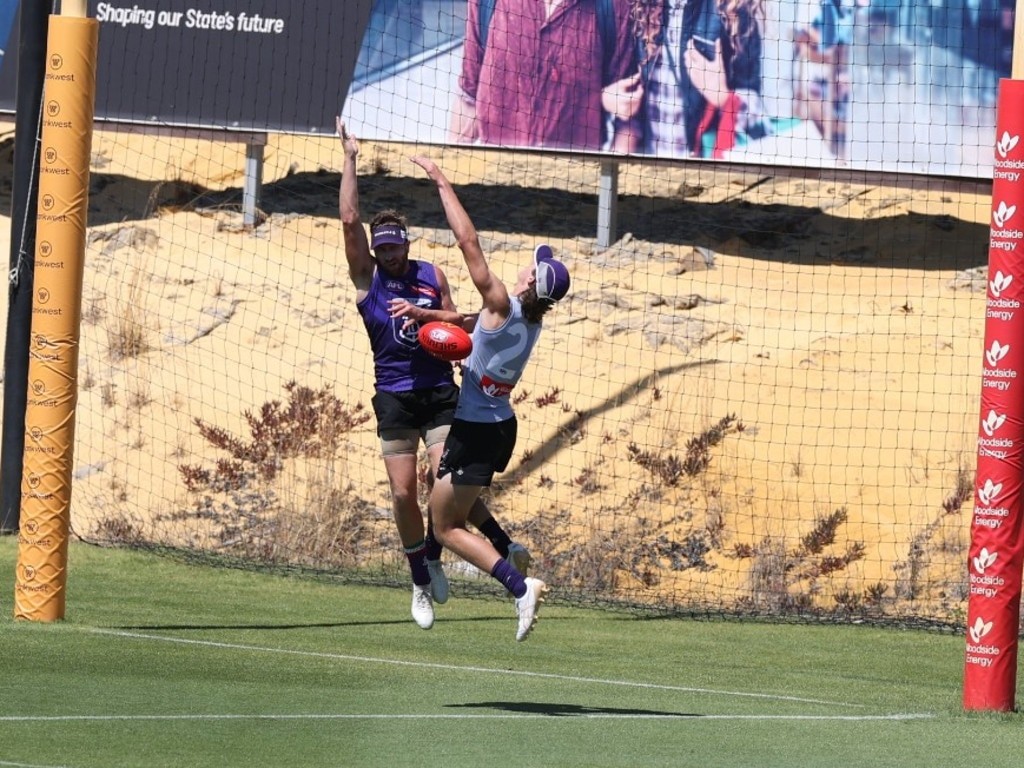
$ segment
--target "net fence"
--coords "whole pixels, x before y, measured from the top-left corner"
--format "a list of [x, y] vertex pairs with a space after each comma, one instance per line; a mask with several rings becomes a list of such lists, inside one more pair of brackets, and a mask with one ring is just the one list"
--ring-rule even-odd
[[[513, 462], [484, 495], [487, 503], [561, 599], [654, 612], [963, 626], [970, 587], [966, 567], [976, 457], [987, 273], [989, 186], [978, 179], [775, 167], [634, 157], [617, 161], [615, 242], [598, 244], [599, 197], [607, 156], [364, 139], [358, 163], [362, 217], [393, 207], [410, 218], [413, 256], [442, 266], [461, 310], [476, 310], [479, 301], [435, 193], [409, 156], [428, 153], [444, 169], [473, 219], [494, 272], [510, 284], [539, 243], [548, 243], [572, 272], [573, 291], [547, 318], [539, 347], [512, 398], [521, 426]], [[408, 579], [372, 414], [373, 364], [346, 265], [337, 208], [342, 152], [338, 138], [270, 134], [255, 222], [244, 211], [246, 145], [229, 139], [103, 124], [94, 136], [78, 385], [72, 529], [84, 541], [161, 549], [245, 567], [309, 571], [370, 583], [405, 584]], [[930, 149], [980, 157], [990, 150], [994, 86], [976, 62], [966, 69], [970, 114], [946, 145], [931, 135]], [[403, 58], [384, 48], [363, 51], [357, 71], [365, 91], [401, 74]], [[908, 44], [939, 28], [897, 8], [883, 14]], [[490, 580], [445, 554], [456, 591], [493, 591]], [[417, 55], [458, 38], [465, 21], [445, 13]], [[853, 106], [898, 120], [882, 87], [873, 94], [854, 89]], [[854, 160], [870, 148], [842, 135]], [[793, 117], [787, 126], [814, 129], [812, 118]], [[861, 29], [863, 51], [881, 51]], [[9, 129], [3, 147], [8, 169], [13, 143]]]
[[[536, 566], [566, 598], [670, 611], [870, 617], [955, 623], [963, 617], [984, 315], [987, 199], [972, 183], [891, 187], [718, 169], [625, 165], [621, 177], [618, 240], [606, 249], [595, 242], [599, 162], [481, 150], [434, 150], [467, 203], [496, 272], [510, 282], [538, 242], [549, 242], [573, 272], [573, 292], [548, 318], [538, 352], [513, 397], [521, 424], [516, 457], [485, 498], [496, 516], [534, 554]], [[406, 578], [371, 408], [373, 366], [344, 259], [336, 207], [341, 151], [336, 139], [272, 138], [258, 226], [242, 224], [239, 147], [102, 130], [96, 134], [83, 313], [72, 521], [75, 534], [91, 541], [190, 549], [256, 565], [293, 566], [401, 583]], [[411, 147], [369, 144], [361, 151], [361, 202], [366, 211], [399, 206], [412, 221], [413, 254], [443, 266], [459, 307], [472, 308], [477, 298], [431, 187], [407, 160]], [[446, 555], [452, 575], [472, 588], [479, 578]]]

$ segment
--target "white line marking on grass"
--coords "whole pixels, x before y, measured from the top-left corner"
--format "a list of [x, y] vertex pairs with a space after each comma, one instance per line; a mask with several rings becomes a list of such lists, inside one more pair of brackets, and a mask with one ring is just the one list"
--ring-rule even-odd
[[47, 766], [8, 761], [0, 760], [0, 766], [12, 768], [59, 768], [55, 766]]
[[273, 653], [320, 658], [456, 671], [485, 673], [608, 685], [657, 690], [739, 697], [856, 708], [862, 708], [866, 705], [847, 702], [840, 702], [773, 694], [722, 690], [574, 676], [547, 673], [423, 662], [360, 656], [322, 652], [266, 647], [182, 638], [112, 630], [94, 629], [95, 633], [135, 639], [140, 639], [233, 650], [266, 653]]
[[[0, 722], [142, 721], [176, 721], [261, 720], [357, 720], [362, 719], [385, 720], [412, 720], [416, 719], [441, 720], [523, 719], [563, 719], [567, 717], [590, 719], [692, 720], [758, 720], [763, 721], [780, 720], [803, 721], [900, 721], [930, 719], [935, 715], [909, 713], [881, 715], [742, 715], [583, 713], [564, 715], [538, 713], [534, 714], [202, 714], [180, 715], [92, 715], [0, 716]], [[0, 766], [22, 766], [18, 763], [7, 763], [0, 761]]]

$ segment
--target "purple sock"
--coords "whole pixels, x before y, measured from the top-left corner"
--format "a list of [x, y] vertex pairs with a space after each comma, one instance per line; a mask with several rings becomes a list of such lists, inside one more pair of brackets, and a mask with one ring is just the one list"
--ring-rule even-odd
[[405, 553], [410, 565], [413, 583], [420, 586], [427, 586], [431, 581], [425, 562], [426, 548], [425, 543], [421, 541], [417, 544], [411, 547], [404, 548]]
[[526, 594], [527, 589], [524, 577], [507, 561], [502, 557], [495, 565], [491, 572], [491, 576], [503, 584], [515, 597], [519, 598]]

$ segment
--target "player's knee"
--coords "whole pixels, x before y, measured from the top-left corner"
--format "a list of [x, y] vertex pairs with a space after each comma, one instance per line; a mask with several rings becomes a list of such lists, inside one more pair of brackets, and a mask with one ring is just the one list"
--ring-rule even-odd
[[421, 511], [418, 503], [417, 496], [414, 490], [402, 488], [392, 488], [392, 504], [396, 513], [405, 515], [409, 515], [413, 514], [420, 515]]
[[449, 540], [451, 529], [449, 528], [443, 528], [434, 523], [433, 530], [433, 537], [443, 546], [449, 546], [450, 538]]
[[454, 531], [460, 528], [464, 528], [463, 526], [451, 525], [438, 525], [435, 521], [434, 528], [434, 536], [441, 545], [448, 548], [451, 548], [452, 542], [452, 535]]

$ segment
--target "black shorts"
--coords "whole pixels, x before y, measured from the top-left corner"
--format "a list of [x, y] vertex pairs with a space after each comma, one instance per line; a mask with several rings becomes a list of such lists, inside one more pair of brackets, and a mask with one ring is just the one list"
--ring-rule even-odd
[[514, 417], [505, 421], [494, 423], [470, 422], [456, 419], [452, 424], [440, 461], [438, 477], [451, 473], [453, 486], [490, 486], [494, 474], [505, 471], [511, 458], [517, 438], [517, 421]]
[[455, 408], [457, 404], [459, 391], [455, 385], [442, 385], [444, 386], [400, 392], [377, 391], [371, 400], [377, 421], [377, 432], [379, 436], [386, 431], [402, 431], [415, 430], [422, 433], [439, 426], [449, 425], [453, 422]]

